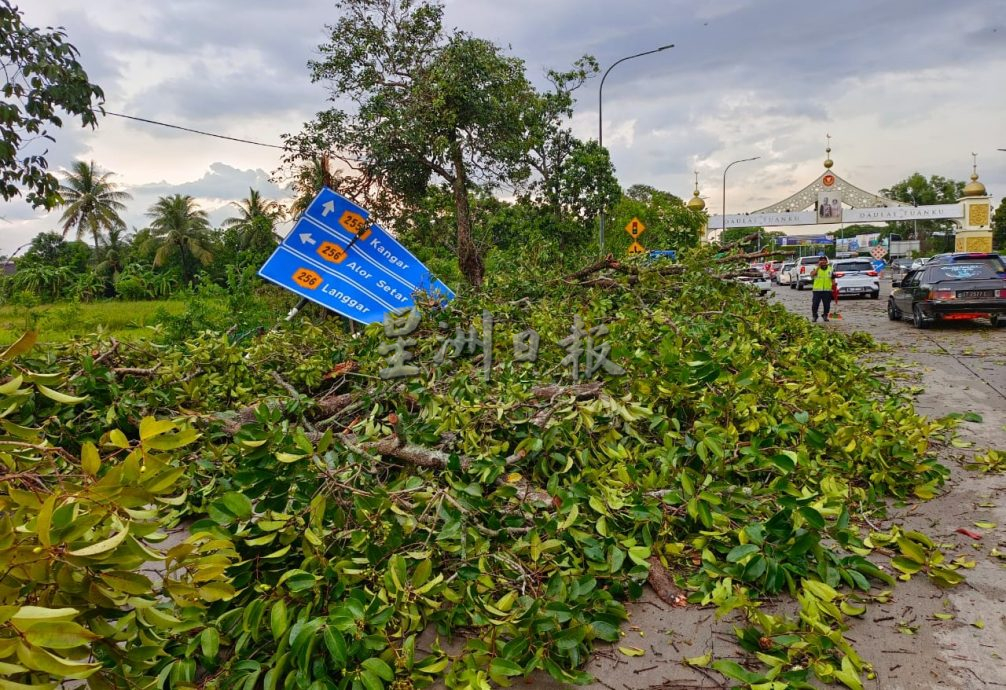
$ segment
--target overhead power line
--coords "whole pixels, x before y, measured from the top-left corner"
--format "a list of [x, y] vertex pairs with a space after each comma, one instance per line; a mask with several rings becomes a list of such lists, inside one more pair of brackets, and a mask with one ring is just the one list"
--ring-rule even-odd
[[284, 146], [265, 143], [213, 133], [157, 121], [139, 117], [117, 113], [105, 110], [105, 114], [126, 119], [165, 127], [201, 135], [242, 143], [271, 148], [286, 150]]

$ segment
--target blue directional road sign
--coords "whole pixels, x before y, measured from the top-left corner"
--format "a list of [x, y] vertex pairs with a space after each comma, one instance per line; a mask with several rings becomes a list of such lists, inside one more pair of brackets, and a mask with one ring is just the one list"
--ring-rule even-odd
[[434, 277], [416, 257], [380, 226], [369, 222], [369, 212], [325, 187], [314, 200], [281, 244], [259, 271], [260, 276], [303, 297], [351, 319], [366, 324], [383, 321], [386, 313], [413, 307], [416, 292], [429, 294], [443, 301], [454, 299], [453, 291]]
[[874, 270], [879, 273], [883, 271], [887, 264], [885, 260], [881, 259], [874, 259], [871, 263]]

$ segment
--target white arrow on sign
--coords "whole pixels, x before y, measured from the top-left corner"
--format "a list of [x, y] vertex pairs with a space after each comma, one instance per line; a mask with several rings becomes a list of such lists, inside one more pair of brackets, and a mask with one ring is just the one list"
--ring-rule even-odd
[[307, 233], [300, 233], [299, 237], [302, 243], [314, 245], [318, 243], [314, 239], [311, 234]]
[[334, 201], [328, 201], [323, 206], [323, 217], [327, 217], [328, 214], [334, 212], [335, 206]]

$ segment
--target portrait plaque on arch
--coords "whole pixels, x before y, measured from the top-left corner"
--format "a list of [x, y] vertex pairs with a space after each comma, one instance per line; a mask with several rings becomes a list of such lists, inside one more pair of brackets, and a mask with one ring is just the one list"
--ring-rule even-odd
[[841, 195], [836, 191], [823, 191], [818, 193], [817, 216], [818, 223], [837, 223], [842, 221], [842, 206]]

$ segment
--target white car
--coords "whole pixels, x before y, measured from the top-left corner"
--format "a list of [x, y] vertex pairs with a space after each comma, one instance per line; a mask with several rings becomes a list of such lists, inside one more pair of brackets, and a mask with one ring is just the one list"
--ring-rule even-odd
[[776, 274], [776, 282], [780, 285], [789, 285], [791, 281], [791, 277], [790, 272], [794, 265], [794, 262], [787, 261], [783, 263], [781, 267]]
[[791, 279], [789, 284], [791, 289], [802, 290], [812, 285], [812, 280], [811, 272], [818, 264], [820, 256], [806, 256], [798, 259], [790, 271], [790, 275]]
[[833, 276], [838, 286], [839, 297], [860, 296], [864, 297], [868, 295], [873, 299], [878, 299], [880, 294], [879, 275], [868, 259], [862, 258], [837, 260], [832, 263], [833, 269]]

